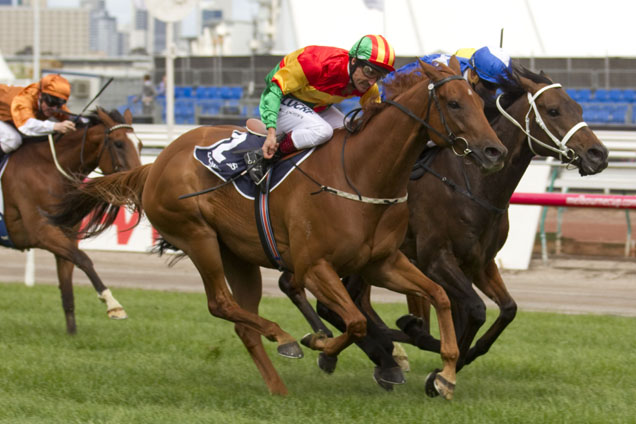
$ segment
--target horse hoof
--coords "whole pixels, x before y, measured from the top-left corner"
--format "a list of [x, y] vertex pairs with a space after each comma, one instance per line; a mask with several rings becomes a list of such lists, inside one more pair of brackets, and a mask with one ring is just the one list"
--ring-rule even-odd
[[410, 372], [410, 365], [408, 359], [408, 355], [400, 343], [394, 342], [394, 348], [392, 354], [394, 360], [400, 367], [403, 372]]
[[304, 357], [302, 350], [296, 341], [284, 344], [278, 346], [277, 350], [280, 355], [284, 357], [289, 358], [298, 359]]
[[450, 401], [453, 397], [455, 384], [448, 381], [441, 375], [437, 373], [442, 370], [436, 369], [428, 375], [426, 379], [425, 386], [426, 394], [430, 397], [435, 397], [441, 395], [445, 399]]
[[313, 350], [323, 350], [325, 342], [328, 337], [325, 333], [321, 332], [316, 333], [308, 333], [301, 339], [301, 343], [307, 347]]
[[373, 378], [376, 383], [384, 390], [389, 392], [393, 391], [393, 384], [386, 382], [381, 379], [379, 375], [380, 371], [379, 372], [380, 368], [376, 367], [373, 374]]
[[108, 309], [107, 314], [110, 319], [120, 320], [125, 319], [129, 318], [128, 317], [124, 309], [122, 308], [115, 308], [110, 310], [109, 311]]
[[376, 367], [374, 373], [374, 377], [376, 379], [393, 385], [398, 384], [404, 384], [406, 381], [400, 367], [396, 367], [386, 368]]
[[323, 371], [328, 374], [332, 374], [335, 370], [337, 364], [338, 358], [337, 356], [331, 356], [327, 355], [323, 352], [321, 352], [318, 357], [317, 361], [319, 368]]
[[435, 386], [435, 376], [436, 378], [438, 372], [442, 370], [438, 369], [437, 369], [427, 375], [425, 382], [425, 387], [426, 395], [430, 397], [436, 397], [440, 394]]

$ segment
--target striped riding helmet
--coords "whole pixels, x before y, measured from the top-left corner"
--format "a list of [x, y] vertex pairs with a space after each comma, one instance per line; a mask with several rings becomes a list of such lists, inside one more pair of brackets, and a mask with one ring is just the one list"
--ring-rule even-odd
[[355, 43], [349, 52], [349, 57], [357, 59], [367, 63], [385, 73], [394, 71], [395, 54], [394, 50], [382, 35], [366, 35]]

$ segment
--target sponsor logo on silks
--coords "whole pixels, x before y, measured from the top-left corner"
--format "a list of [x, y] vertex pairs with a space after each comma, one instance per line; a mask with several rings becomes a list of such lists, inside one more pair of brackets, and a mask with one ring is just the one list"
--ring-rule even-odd
[[281, 104], [294, 109], [299, 110], [306, 113], [314, 113], [313, 109], [307, 105], [302, 102], [295, 99], [288, 98], [284, 98], [281, 102]]

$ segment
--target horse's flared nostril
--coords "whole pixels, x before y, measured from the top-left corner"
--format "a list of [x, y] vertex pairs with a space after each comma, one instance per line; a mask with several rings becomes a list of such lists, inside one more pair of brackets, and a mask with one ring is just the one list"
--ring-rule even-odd
[[498, 162], [502, 161], [505, 157], [507, 153], [508, 152], [504, 149], [499, 148], [495, 147], [489, 147], [485, 149], [485, 154], [490, 160], [494, 162]]

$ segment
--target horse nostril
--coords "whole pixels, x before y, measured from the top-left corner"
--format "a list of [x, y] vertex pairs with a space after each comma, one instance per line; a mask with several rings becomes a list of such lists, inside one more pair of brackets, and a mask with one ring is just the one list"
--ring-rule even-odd
[[506, 152], [505, 152], [500, 149], [493, 147], [489, 147], [485, 149], [485, 153], [490, 159], [494, 161], [498, 161], [502, 159], [505, 156]]
[[601, 150], [603, 149], [596, 148], [592, 148], [588, 149], [587, 154], [589, 159], [595, 162], [600, 162], [604, 161], [607, 157], [607, 151]]

